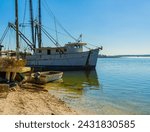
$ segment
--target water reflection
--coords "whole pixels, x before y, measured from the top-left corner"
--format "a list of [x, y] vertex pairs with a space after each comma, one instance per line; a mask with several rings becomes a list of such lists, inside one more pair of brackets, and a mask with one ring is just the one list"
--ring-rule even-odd
[[150, 82], [150, 63], [149, 59], [142, 59], [116, 58], [102, 59], [102, 58], [98, 60], [96, 71], [86, 72], [82, 71], [70, 72], [64, 72], [63, 82], [59, 83], [51, 83], [46, 86], [52, 94], [62, 99], [70, 106], [75, 110], [85, 114], [85, 113], [108, 114], [150, 114], [150, 88], [149, 90]]
[[46, 85], [46, 88], [49, 89], [50, 92], [56, 92], [57, 90], [57, 94], [61, 93], [61, 96], [65, 95], [65, 97], [72, 98], [77, 98], [81, 97], [81, 95], [85, 94], [86, 91], [93, 90], [99, 90], [100, 88], [100, 81], [99, 83], [98, 78], [96, 70], [92, 70], [94, 71], [87, 71], [89, 72], [83, 71], [70, 71], [72, 72], [68, 71], [64, 72], [63, 81], [61, 83], [59, 82], [50, 83]]

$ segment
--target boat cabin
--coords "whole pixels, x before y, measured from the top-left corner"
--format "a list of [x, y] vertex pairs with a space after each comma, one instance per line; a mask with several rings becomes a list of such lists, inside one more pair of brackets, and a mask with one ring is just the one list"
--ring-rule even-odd
[[79, 52], [83, 52], [83, 46], [88, 45], [85, 43], [80, 43], [82, 42], [78, 43], [69, 43], [64, 45], [66, 46], [62, 47], [46, 47], [38, 48], [35, 50], [35, 54], [38, 55], [47, 55], [58, 54], [73, 53]]

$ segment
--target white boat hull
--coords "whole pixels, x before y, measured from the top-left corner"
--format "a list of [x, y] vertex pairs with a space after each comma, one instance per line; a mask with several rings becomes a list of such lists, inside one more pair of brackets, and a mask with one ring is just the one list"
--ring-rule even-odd
[[25, 75], [25, 81], [28, 82], [39, 84], [44, 84], [58, 80], [60, 80], [62, 78], [63, 74], [63, 72], [55, 71], [50, 71], [48, 72], [35, 73], [29, 74], [29, 73]]
[[49, 83], [47, 82], [52, 82], [58, 80], [60, 80], [62, 77], [63, 76], [63, 72], [59, 72], [55, 71], [56, 72], [52, 72], [42, 73], [44, 74], [40, 76], [40, 81], [44, 84]]
[[68, 53], [61, 54], [43, 55], [35, 55], [29, 56], [25, 59], [27, 59], [27, 65], [36, 69], [47, 70], [80, 70], [86, 69], [91, 70], [89, 69], [94, 69], [96, 65], [99, 51], [99, 49], [95, 49], [93, 50], [88, 51], [84, 52]]

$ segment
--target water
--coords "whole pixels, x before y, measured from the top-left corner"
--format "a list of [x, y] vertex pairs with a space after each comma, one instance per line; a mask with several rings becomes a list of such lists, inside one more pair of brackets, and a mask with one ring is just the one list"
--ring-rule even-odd
[[150, 58], [99, 58], [97, 64], [96, 71], [86, 72], [82, 71], [68, 72], [64, 72], [63, 82], [55, 83], [51, 83], [46, 86], [52, 94], [59, 97], [65, 101], [70, 106], [78, 112], [82, 114], [140, 114], [144, 115], [146, 114], [150, 114]]

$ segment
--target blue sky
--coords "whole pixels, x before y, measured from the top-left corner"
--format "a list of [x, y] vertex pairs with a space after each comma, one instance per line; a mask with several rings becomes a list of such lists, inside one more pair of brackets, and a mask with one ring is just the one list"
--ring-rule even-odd
[[[71, 34], [77, 38], [82, 32], [83, 36], [83, 41], [87, 42], [91, 44], [104, 47], [102, 54], [110, 55], [125, 54], [150, 54], [150, 0], [42, 0], [42, 8], [46, 8], [45, 7], [44, 1], [47, 1], [47, 4], [53, 12], [59, 21]], [[8, 21], [14, 22], [14, 0], [0, 0], [1, 3], [0, 6], [1, 13], [0, 18], [0, 37], [4, 30], [7, 25]], [[43, 9], [43, 24], [54, 29], [54, 21], [48, 14], [46, 9]], [[19, 20], [21, 23], [23, 19], [25, 0], [19, 0]], [[38, 15], [37, 14], [37, 0], [33, 0], [34, 4], [34, 16]], [[60, 39], [59, 41], [67, 42], [72, 40], [66, 38], [59, 35]], [[26, 22], [30, 21], [29, 20], [28, 15], [30, 14], [26, 11]], [[46, 47], [49, 43], [45, 39]], [[57, 26], [58, 31], [63, 32], [58, 28]]]

